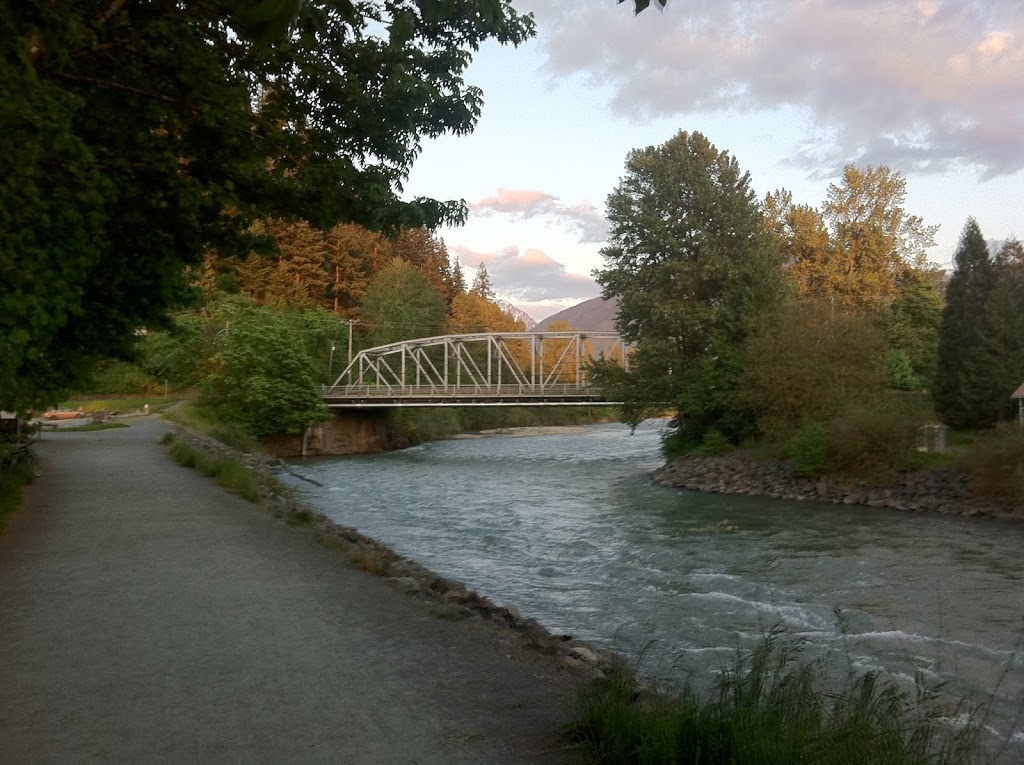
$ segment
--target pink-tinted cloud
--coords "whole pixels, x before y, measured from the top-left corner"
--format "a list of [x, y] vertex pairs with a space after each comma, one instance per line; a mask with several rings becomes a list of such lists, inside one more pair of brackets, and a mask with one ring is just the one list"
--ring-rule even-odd
[[555, 196], [537, 190], [509, 189], [502, 188], [494, 195], [469, 204], [469, 208], [473, 214], [484, 216], [499, 214], [507, 214], [518, 220], [543, 217], [548, 217], [579, 233], [581, 243], [600, 243], [606, 241], [608, 232], [607, 221], [594, 205], [586, 202], [574, 205], [564, 204]]
[[601, 291], [599, 286], [591, 277], [568, 272], [564, 265], [537, 249], [528, 249], [521, 252], [518, 247], [509, 247], [499, 252], [487, 253], [477, 252], [461, 246], [451, 246], [450, 251], [457, 255], [465, 268], [476, 268], [482, 263], [486, 266], [492, 287], [497, 295], [517, 305], [558, 301], [560, 308], [565, 300], [569, 305], [596, 296]]
[[611, 107], [636, 120], [701, 111], [749, 112], [786, 106], [806, 109], [813, 125], [793, 161], [827, 173], [845, 161], [886, 163], [902, 169], [942, 170], [965, 165], [979, 167], [988, 177], [1024, 169], [1024, 4], [1018, 0], [762, 0], [755, 2], [700, 0], [674, 4], [663, 14], [646, 12], [634, 20], [625, 8], [609, 2], [553, 3], [548, 0], [523, 0], [524, 9], [535, 10], [550, 69], [555, 75], [582, 74], [612, 91]]

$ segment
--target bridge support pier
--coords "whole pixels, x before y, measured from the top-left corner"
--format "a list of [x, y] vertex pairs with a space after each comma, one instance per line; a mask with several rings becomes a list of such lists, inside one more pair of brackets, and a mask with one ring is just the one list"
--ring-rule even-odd
[[303, 436], [275, 437], [264, 445], [278, 456], [285, 457], [356, 454], [384, 451], [390, 447], [391, 440], [387, 425], [388, 421], [387, 410], [381, 409], [333, 410], [331, 420], [309, 426]]
[[304, 456], [356, 454], [382, 451], [388, 448], [390, 440], [387, 424], [387, 410], [357, 410], [333, 410], [331, 420], [313, 425], [306, 431]]

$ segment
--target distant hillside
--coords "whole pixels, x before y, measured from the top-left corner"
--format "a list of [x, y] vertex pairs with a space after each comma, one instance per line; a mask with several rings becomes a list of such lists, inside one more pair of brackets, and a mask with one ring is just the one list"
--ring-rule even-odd
[[503, 312], [524, 323], [526, 331], [532, 331], [538, 324], [529, 314], [504, 300], [499, 299], [494, 301], [495, 303]]
[[546, 318], [537, 325], [537, 329], [546, 331], [552, 323], [562, 321], [568, 323], [570, 327], [576, 329], [594, 331], [615, 331], [614, 323], [618, 312], [618, 299], [607, 300], [597, 297], [563, 310]]

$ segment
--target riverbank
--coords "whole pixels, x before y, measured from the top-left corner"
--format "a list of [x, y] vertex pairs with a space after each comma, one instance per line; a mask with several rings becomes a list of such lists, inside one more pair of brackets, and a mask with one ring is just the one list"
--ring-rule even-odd
[[788, 461], [777, 459], [762, 460], [749, 452], [738, 450], [723, 455], [711, 456], [688, 454], [675, 458], [653, 472], [653, 479], [663, 486], [704, 492], [768, 497], [780, 499], [823, 501], [838, 504], [889, 508], [897, 510], [1024, 520], [1024, 498], [1002, 501], [979, 496], [972, 492], [966, 472], [957, 466], [905, 474], [893, 481], [881, 484], [830, 477], [808, 478], [800, 475]]
[[[0, 703], [0, 737], [10, 761], [56, 760], [155, 761], [207, 760], [382, 763], [567, 762], [570, 758], [559, 737], [570, 710], [567, 699], [580, 673], [561, 656], [534, 649], [501, 621], [499, 608], [488, 603], [491, 619], [438, 609], [439, 603], [405, 595], [400, 579], [370, 577], [322, 541], [328, 531], [292, 512], [294, 534], [281, 524], [289, 515], [254, 511], [254, 505], [225, 493], [212, 481], [172, 463], [157, 441], [170, 428], [152, 418], [125, 429], [49, 436], [37, 446], [42, 477], [25, 491], [25, 502], [0, 540], [0, 597], [6, 615], [0, 622], [0, 658], [4, 679]], [[442, 597], [457, 590], [434, 582], [429, 589]]]
[[543, 435], [446, 440], [387, 454], [303, 460], [293, 467], [316, 483], [280, 478], [339, 524], [355, 527], [437, 572], [499, 602], [513, 604], [557, 633], [567, 632], [627, 657], [645, 679], [673, 687], [687, 677], [705, 691], [740, 652], [755, 650], [761, 635], [775, 626], [804, 646], [805, 659], [821, 663], [840, 680], [849, 672], [879, 672], [913, 694], [918, 676], [928, 691], [941, 685], [943, 703], [981, 697], [999, 687], [990, 724], [999, 732], [1012, 731], [1022, 679], [1016, 652], [1017, 626], [1007, 615], [1019, 611], [1022, 596], [1015, 584], [1021, 564], [1020, 524], [868, 508], [669, 490], [650, 480], [649, 471], [662, 464], [658, 428], [605, 425]]
[[[364, 571], [382, 578], [397, 590], [430, 606], [433, 614], [439, 618], [459, 620], [474, 616], [506, 632], [503, 641], [512, 640], [520, 650], [555, 659], [557, 669], [571, 671], [581, 680], [591, 679], [622, 663], [622, 659], [614, 653], [575, 639], [571, 635], [552, 633], [535, 619], [525, 618], [514, 607], [498, 604], [458, 582], [453, 581], [400, 554], [387, 545], [353, 528], [336, 523], [314, 506], [300, 500], [274, 477], [274, 468], [283, 469], [300, 480], [311, 481], [279, 458], [257, 452], [243, 452], [179, 424], [173, 424], [173, 431], [176, 437], [215, 457], [239, 462], [258, 477], [259, 502], [278, 518], [293, 526], [309, 527], [314, 539], [324, 546], [343, 554]], [[522, 428], [533, 432], [538, 428]], [[568, 427], [558, 431], [573, 431]]]

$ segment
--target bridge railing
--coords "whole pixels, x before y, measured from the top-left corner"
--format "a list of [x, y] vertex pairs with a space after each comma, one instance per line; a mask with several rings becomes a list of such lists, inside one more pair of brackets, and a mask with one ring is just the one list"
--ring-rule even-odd
[[497, 398], [529, 396], [546, 397], [571, 396], [575, 395], [592, 397], [600, 395], [600, 391], [593, 386], [570, 383], [537, 384], [467, 385], [451, 385], [445, 386], [408, 384], [404, 385], [372, 384], [337, 385], [323, 386], [322, 391], [324, 399], [343, 398], [386, 398], [423, 396], [427, 397], [444, 396], [452, 397], [469, 396], [477, 397], [488, 396]]

